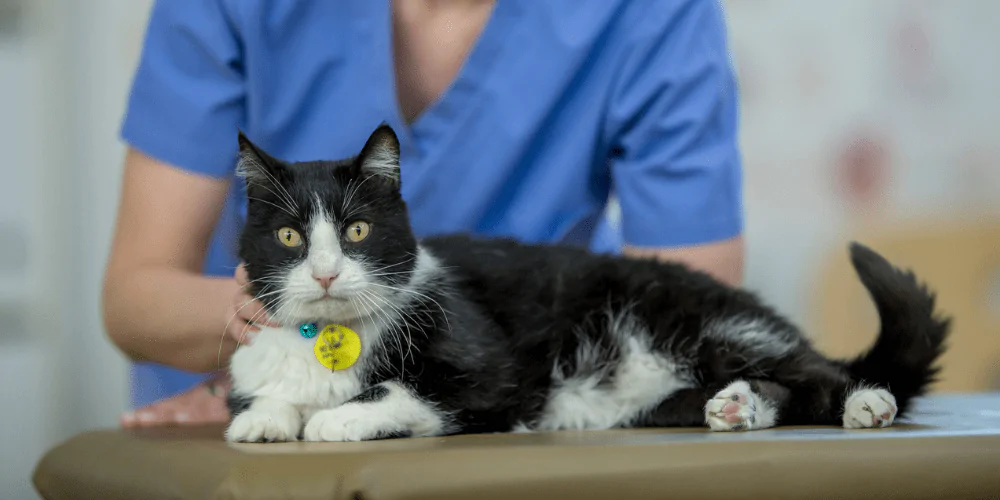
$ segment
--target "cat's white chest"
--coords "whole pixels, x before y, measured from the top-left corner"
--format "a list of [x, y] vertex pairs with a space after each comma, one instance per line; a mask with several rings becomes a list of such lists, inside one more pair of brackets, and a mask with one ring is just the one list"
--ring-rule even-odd
[[339, 405], [356, 396], [364, 389], [360, 372], [364, 368], [361, 360], [345, 370], [334, 371], [327, 368], [316, 358], [314, 348], [316, 340], [303, 338], [296, 330], [284, 328], [266, 328], [261, 330], [251, 345], [240, 347], [233, 356], [231, 362], [231, 374], [234, 392], [244, 396], [274, 398], [299, 407], [304, 410], [308, 408], [329, 408]]

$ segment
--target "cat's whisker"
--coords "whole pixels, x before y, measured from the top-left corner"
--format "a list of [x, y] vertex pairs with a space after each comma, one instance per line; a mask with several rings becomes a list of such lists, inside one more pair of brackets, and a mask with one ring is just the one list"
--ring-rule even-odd
[[[458, 269], [458, 266], [450, 265], [452, 266], [446, 265], [442, 262], [436, 262], [436, 268], [440, 271], [445, 271], [454, 270]], [[411, 258], [415, 259], [419, 258], [419, 254], [412, 252], [406, 252], [406, 255], [410, 256]]]
[[248, 320], [246, 325], [242, 331], [240, 336], [237, 340], [237, 349], [241, 346], [246, 339], [250, 332], [250, 328], [253, 326], [255, 321], [260, 318], [267, 312], [265, 309], [262, 309], [256, 313]]
[[448, 317], [452, 314], [447, 310], [435, 299], [423, 293], [410, 289], [388, 285], [371, 282], [369, 285], [388, 289], [395, 292], [406, 293], [413, 295], [433, 303], [442, 313], [448, 329], [452, 328], [451, 327]]
[[411, 258], [404, 260], [375, 269], [370, 272], [374, 273], [378, 273], [390, 268], [398, 266], [407, 264], [413, 262], [417, 257], [411, 257]]
[[[385, 325], [389, 328], [395, 339], [401, 356], [401, 371], [405, 372], [405, 361], [407, 354], [411, 351], [404, 353], [402, 345], [404, 339], [401, 339], [402, 333], [401, 329], [397, 331], [397, 324], [384, 309], [380, 309], [378, 313]], [[372, 300], [377, 300], [397, 313], [400, 317], [400, 319], [404, 319], [404, 316], [398, 308], [385, 299], [370, 291], [363, 291], [362, 294]], [[407, 342], [408, 347], [411, 343]]]
[[356, 181], [352, 180], [348, 187], [348, 192], [347, 196], [344, 196], [341, 209], [342, 213], [346, 213], [348, 208], [353, 200], [353, 198], [358, 189], [359, 185]]
[[342, 192], [347, 193], [342, 196], [342, 200], [341, 213], [346, 212], [347, 207], [350, 200], [353, 196], [353, 186], [355, 181], [351, 180]]
[[[275, 321], [283, 325], [294, 319], [295, 315], [301, 307], [301, 302], [297, 300], [292, 300], [290, 299], [285, 301], [276, 308], [271, 316]], [[295, 314], [286, 314], [292, 306], [295, 306], [294, 312]], [[287, 290], [285, 290], [286, 294]]]
[[266, 189], [285, 203], [297, 217], [298, 211], [297, 206], [294, 199], [284, 186], [266, 169], [259, 169], [258, 171], [266, 176], [270, 182], [280, 193], [280, 195], [270, 190], [267, 186], [261, 185], [259, 186]]
[[[364, 300], [369, 303], [369, 310], [368, 314], [360, 315], [359, 320], [364, 327], [365, 324], [365, 318], [370, 318], [371, 315], [373, 313], [378, 309], [366, 299], [359, 295], [358, 297]], [[382, 336], [378, 336], [379, 341], [381, 345], [381, 350], [383, 354], [387, 353], [384, 343], [384, 339]], [[370, 331], [375, 331], [377, 328], [377, 324], [374, 318], [372, 318], [372, 330]]]
[[413, 258], [378, 268], [367, 272], [366, 276], [370, 278], [390, 278], [402, 276], [412, 276], [412, 269], [400, 271], [388, 271], [390, 268], [411, 263], [414, 259]]
[[276, 284], [280, 284], [284, 279], [282, 275], [283, 269], [276, 269], [271, 272], [265, 273], [257, 279], [248, 279], [247, 285], [252, 285], [263, 284], [267, 287]]
[[[267, 191], [286, 207], [286, 212], [288, 212], [294, 217], [298, 217], [298, 212], [297, 207], [292, 200], [288, 199], [272, 190], [267, 185], [257, 184], [257, 186]], [[253, 199], [263, 201], [258, 198], [252, 198], [248, 197], [248, 199]]]
[[398, 272], [381, 273], [371, 274], [367, 274], [367, 277], [383, 277], [402, 276], [412, 274], [412, 272], [408, 271], [396, 271]]
[[[274, 319], [279, 316], [282, 310], [290, 304], [290, 302], [286, 302], [282, 303], [278, 303], [279, 307], [271, 311], [269, 306], [266, 304], [248, 320], [248, 326], [253, 324], [265, 315], [269, 315]], [[271, 296], [278, 295], [288, 292], [285, 288], [279, 289], [264, 295], [258, 296], [258, 300], [271, 297]], [[237, 342], [237, 349], [244, 342], [249, 332], [249, 328], [245, 328]]]
[[350, 220], [356, 215], [370, 209], [371, 207], [375, 205], [375, 200], [370, 202], [361, 204], [357, 204], [351, 207], [350, 211], [345, 213], [344, 219]]
[[284, 207], [263, 199], [254, 197], [247, 196], [248, 200], [252, 200], [269, 205], [284, 212], [289, 215], [293, 217], [297, 217], [297, 215], [291, 211]]
[[414, 359], [413, 350], [412, 334], [409, 323], [412, 313], [406, 312], [402, 308], [383, 297], [371, 291], [366, 291], [362, 293], [369, 294], [373, 298], [382, 303], [396, 313], [399, 319], [398, 323], [390, 318], [386, 317], [386, 322], [394, 327], [401, 323], [406, 329], [405, 334], [401, 327], [398, 335], [405, 335], [405, 339], [407, 347], [406, 352], [403, 356], [405, 367], [405, 358], [410, 357]]
[[[287, 319], [291, 320], [295, 320], [298, 316], [299, 312], [300, 311], [302, 307], [302, 303], [298, 302], [297, 301], [295, 308], [292, 313], [287, 315]], [[284, 324], [284, 322], [281, 323]]]
[[[361, 321], [364, 326], [364, 318], [371, 318], [374, 330], [377, 330], [378, 322], [382, 320], [379, 314], [379, 309], [375, 303], [371, 299], [364, 295], [358, 295], [358, 298], [364, 301], [367, 305], [368, 310], [366, 315], [362, 317]], [[379, 351], [385, 359], [385, 363], [388, 363], [388, 357], [389, 351], [386, 347], [385, 342], [387, 336], [383, 334], [378, 336], [380, 347]]]
[[[396, 350], [400, 355], [401, 364], [400, 367], [401, 372], [405, 371], [405, 360], [402, 347], [401, 339], [393, 323], [386, 312], [375, 304], [374, 297], [370, 296], [368, 300], [373, 304], [374, 311], [373, 315], [381, 321], [385, 326], [387, 335], [381, 335], [380, 338], [388, 338], [395, 342], [396, 346]], [[389, 364], [389, 350], [383, 347], [385, 355], [385, 362]]]
[[342, 212], [347, 212], [347, 207], [349, 207], [351, 202], [354, 196], [367, 181], [375, 177], [375, 175], [369, 175], [363, 179], [359, 184], [351, 180], [351, 185], [354, 186], [348, 197], [345, 197], [342, 207]]
[[[384, 335], [377, 335], [376, 339], [378, 343], [377, 348], [373, 345], [373, 352], [377, 354], [370, 359], [376, 364], [383, 367], [389, 365], [389, 350], [386, 346], [387, 337]], [[358, 295], [358, 299], [364, 302], [365, 312], [360, 314], [359, 319], [363, 327], [366, 324], [364, 319], [369, 318], [374, 314], [375, 306], [368, 300]], [[371, 323], [375, 325], [373, 318]]]
[[[225, 339], [228, 333], [228, 329], [233, 320], [237, 317], [242, 310], [253, 303], [255, 300], [250, 300], [244, 302], [231, 316], [225, 325], [220, 342], [217, 357], [217, 368], [221, 369], [221, 354], [225, 341]], [[266, 285], [262, 290], [262, 294], [258, 297], [264, 297], [278, 293], [280, 293], [280, 290], [277, 291], [264, 293], [270, 285]]]

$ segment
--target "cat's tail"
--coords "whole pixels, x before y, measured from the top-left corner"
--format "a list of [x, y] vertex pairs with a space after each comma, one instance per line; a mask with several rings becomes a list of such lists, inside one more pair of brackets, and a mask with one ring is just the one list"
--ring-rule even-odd
[[900, 416], [904, 413], [912, 399], [923, 394], [934, 381], [939, 370], [935, 363], [944, 350], [944, 344], [950, 328], [950, 320], [935, 313], [935, 296], [910, 272], [898, 269], [874, 251], [857, 243], [852, 243], [850, 250], [853, 266], [874, 302], [881, 322], [881, 329], [876, 341], [868, 352], [848, 363], [848, 369], [853, 379], [859, 383], [875, 384], [886, 388], [895, 396]]

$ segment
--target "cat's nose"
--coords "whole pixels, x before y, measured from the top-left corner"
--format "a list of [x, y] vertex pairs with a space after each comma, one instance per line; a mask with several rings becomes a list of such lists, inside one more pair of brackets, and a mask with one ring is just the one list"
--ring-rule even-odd
[[328, 289], [333, 282], [339, 276], [336, 274], [322, 274], [320, 275], [314, 274], [313, 277], [320, 285], [324, 290]]

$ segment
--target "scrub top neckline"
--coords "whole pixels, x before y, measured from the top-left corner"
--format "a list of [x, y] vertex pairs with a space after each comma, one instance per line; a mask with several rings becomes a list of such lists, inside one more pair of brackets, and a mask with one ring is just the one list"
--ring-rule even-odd
[[[418, 114], [412, 122], [407, 123], [400, 107], [396, 76], [392, 21], [391, 1], [379, 2], [378, 18], [374, 25], [375, 46], [385, 47], [385, 51], [381, 55], [377, 74], [384, 75], [387, 84], [390, 124], [400, 132], [400, 140], [410, 143], [403, 147], [417, 159], [428, 149], [437, 149], [444, 146], [437, 141], [447, 141], [459, 136], [455, 131], [463, 128], [460, 124], [474, 114], [476, 107], [474, 99], [489, 83], [491, 70], [506, 46], [506, 39], [515, 35], [512, 29], [520, 7], [515, 0], [497, 0], [483, 29], [451, 82], [440, 95]], [[410, 181], [418, 184], [424, 172], [412, 172], [415, 162], [410, 161], [407, 166], [411, 171]]]

